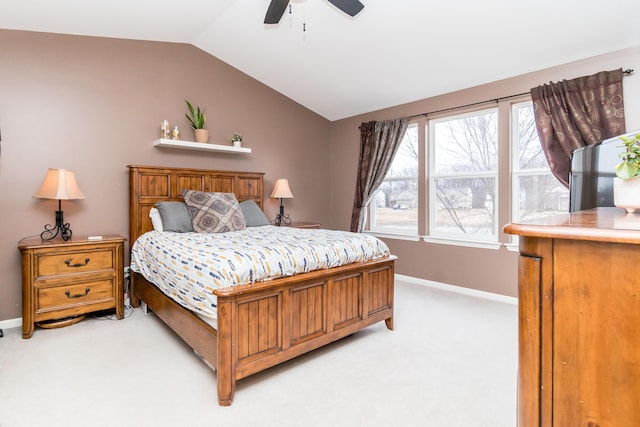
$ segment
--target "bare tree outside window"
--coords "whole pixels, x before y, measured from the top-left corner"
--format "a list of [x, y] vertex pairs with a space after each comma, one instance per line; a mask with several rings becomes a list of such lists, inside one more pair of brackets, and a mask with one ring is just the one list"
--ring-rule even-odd
[[432, 221], [432, 232], [444, 235], [471, 234], [486, 239], [496, 235], [496, 205], [498, 162], [498, 121], [496, 108], [468, 114], [455, 116], [432, 121], [433, 155], [431, 185], [431, 202], [434, 206]]

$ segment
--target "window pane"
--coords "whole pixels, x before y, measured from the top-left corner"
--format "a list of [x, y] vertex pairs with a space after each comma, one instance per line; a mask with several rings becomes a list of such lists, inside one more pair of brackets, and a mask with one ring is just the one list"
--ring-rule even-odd
[[532, 103], [528, 102], [513, 105], [513, 139], [512, 143], [513, 151], [512, 163], [514, 167], [513, 176], [513, 197], [512, 220], [519, 221], [568, 212], [569, 208], [569, 191], [552, 175], [540, 144], [536, 129]]
[[473, 178], [447, 178], [434, 180], [435, 191], [436, 195], [434, 224], [435, 232], [441, 233], [470, 234], [485, 236], [495, 236], [495, 197], [496, 181], [494, 177], [475, 177]]
[[394, 177], [418, 177], [418, 128], [415, 124], [408, 127], [400, 146], [397, 151], [392, 164], [385, 178], [386, 179]]
[[435, 140], [434, 144], [435, 174], [445, 174], [479, 172], [497, 172], [498, 164], [497, 113], [494, 109], [480, 113], [476, 113], [472, 115], [458, 116], [454, 119], [434, 121], [434, 132]]
[[514, 148], [517, 148], [518, 158], [518, 166], [520, 170], [533, 169], [548, 169], [548, 165], [537, 134], [532, 104], [528, 103], [526, 104], [519, 104], [514, 107], [514, 114], [518, 128], [515, 137], [517, 144]]
[[417, 232], [417, 203], [418, 199], [417, 182], [415, 179], [411, 179], [383, 183], [376, 194], [376, 203], [375, 226], [376, 229], [389, 231], [393, 229]]
[[444, 119], [439, 119], [432, 122], [433, 172], [431, 178], [430, 205], [430, 235], [444, 235], [471, 240], [494, 240], [498, 237], [496, 232], [497, 210], [496, 203], [498, 163], [498, 109], [492, 108], [468, 114], [452, 116]]
[[412, 124], [408, 128], [383, 183], [378, 189], [370, 206], [371, 217], [370, 222], [370, 229], [385, 232], [395, 232], [416, 235], [418, 230], [418, 129], [416, 124]]
[[516, 178], [518, 182], [517, 188], [519, 192], [518, 205], [518, 216], [519, 220], [524, 220], [567, 212], [569, 209], [569, 197], [568, 190], [554, 177], [550, 174], [541, 174], [537, 175], [521, 176]]

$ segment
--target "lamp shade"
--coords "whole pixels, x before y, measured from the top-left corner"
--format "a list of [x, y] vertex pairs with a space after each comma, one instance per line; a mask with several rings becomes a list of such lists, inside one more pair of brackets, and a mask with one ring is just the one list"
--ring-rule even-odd
[[75, 176], [73, 172], [65, 169], [49, 169], [46, 176], [39, 189], [34, 193], [33, 197], [37, 198], [65, 200], [83, 199], [86, 197], [79, 188]]
[[287, 179], [277, 179], [275, 183], [273, 191], [270, 197], [273, 198], [292, 198], [294, 197], [291, 192]]

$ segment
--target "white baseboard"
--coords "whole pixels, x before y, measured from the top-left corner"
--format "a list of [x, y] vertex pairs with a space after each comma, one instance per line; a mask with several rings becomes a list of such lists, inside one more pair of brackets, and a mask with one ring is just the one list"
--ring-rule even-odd
[[0, 321], [0, 329], [8, 329], [17, 327], [21, 327], [22, 323], [22, 318], [14, 318], [16, 319], [11, 319]]
[[518, 301], [517, 298], [494, 293], [458, 286], [407, 276], [398, 274], [394, 274], [397, 279], [411, 283], [447, 291], [490, 300], [516, 305]]

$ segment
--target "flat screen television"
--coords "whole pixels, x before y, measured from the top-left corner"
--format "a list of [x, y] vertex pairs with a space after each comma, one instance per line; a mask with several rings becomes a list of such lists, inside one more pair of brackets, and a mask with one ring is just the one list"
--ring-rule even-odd
[[[621, 139], [617, 136], [604, 140], [597, 144], [577, 149], [572, 152], [570, 182], [570, 211], [572, 212], [599, 207], [614, 206], [613, 199], [613, 180], [615, 176], [615, 166], [621, 162], [619, 154], [623, 151]], [[631, 137], [640, 132], [638, 130], [624, 134]]]

